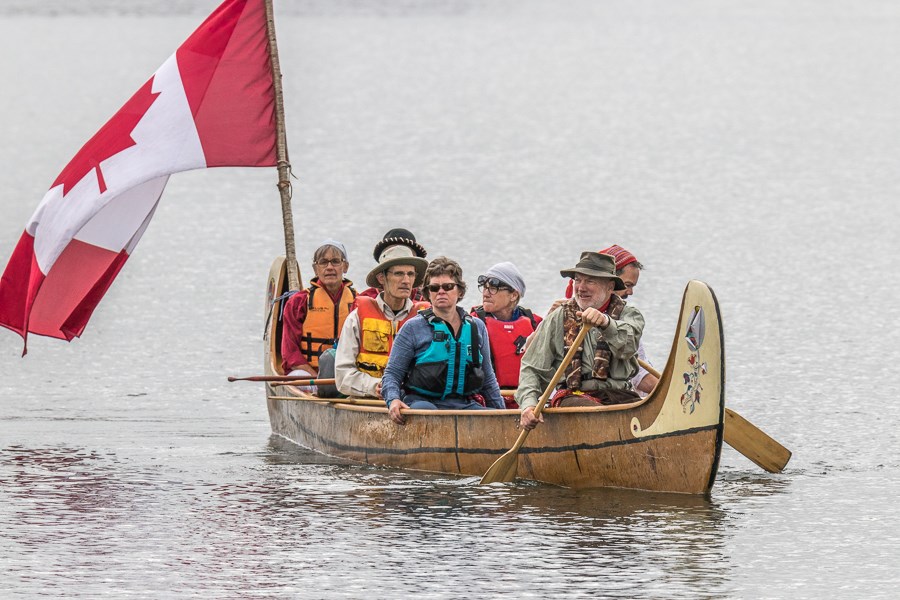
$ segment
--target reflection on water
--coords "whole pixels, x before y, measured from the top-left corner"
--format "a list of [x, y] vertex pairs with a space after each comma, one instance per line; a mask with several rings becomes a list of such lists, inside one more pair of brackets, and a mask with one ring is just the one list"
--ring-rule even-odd
[[[711, 598], [727, 595], [727, 576], [710, 573], [710, 566], [728, 562], [724, 547], [726, 512], [715, 502], [704, 497], [614, 490], [573, 490], [531, 483], [478, 486], [478, 478], [408, 473], [337, 461], [295, 447], [273, 435], [269, 463], [303, 471], [312, 464], [327, 465], [328, 480], [324, 480], [320, 468], [315, 483], [286, 480], [284, 470], [270, 471], [264, 492], [279, 512], [336, 516], [328, 526], [329, 535], [356, 535], [364, 548], [367, 538], [401, 562], [394, 566], [401, 570], [439, 571], [455, 578], [459, 586], [499, 592], [525, 591], [523, 581], [494, 572], [490, 565], [513, 564], [517, 570], [538, 574], [546, 589], [580, 589], [597, 591], [599, 579], [605, 592], [656, 594], [668, 597], [690, 596], [702, 588]], [[382, 564], [376, 573], [365, 573], [389, 588], [396, 585], [395, 568]], [[415, 584], [434, 594], [447, 593], [445, 581], [431, 585], [426, 581]], [[442, 555], [447, 549], [466, 549], [462, 554]]]
[[733, 490], [735, 494], [744, 497], [761, 497], [770, 498], [777, 495], [790, 493], [793, 478], [804, 475], [797, 470], [787, 470], [783, 476], [774, 477], [765, 473], [743, 472], [720, 473], [717, 479], [716, 486]]
[[[128, 505], [132, 496], [130, 490], [131, 484], [124, 484], [118, 479], [120, 475], [114, 457], [103, 456], [94, 451], [67, 447], [53, 448], [26, 448], [19, 446], [13, 446], [0, 451], [0, 464], [2, 468], [2, 482], [9, 497], [11, 506], [21, 509], [15, 513], [22, 523], [41, 525], [54, 525], [53, 535], [65, 535], [65, 531], [56, 527], [66, 525], [66, 521], [80, 522], [85, 515], [116, 510]], [[48, 515], [56, 515], [54, 519], [48, 520]]]
[[[721, 598], [744, 594], [748, 588], [734, 574], [755, 561], [745, 559], [748, 520], [792, 499], [797, 479], [777, 478], [737, 469], [721, 473], [712, 498], [619, 490], [573, 490], [528, 482], [479, 486], [478, 478], [412, 473], [361, 465], [312, 453], [273, 435], [266, 446], [215, 455], [199, 453], [177, 460], [150, 459], [134, 451], [96, 450], [70, 446], [9, 446], [0, 453], [0, 492], [7, 571], [17, 579], [16, 589], [29, 593], [63, 580], [86, 597], [113, 587], [123, 593], [160, 592], [226, 596], [273, 593], [298, 597], [357, 597], [378, 589], [386, 598], [419, 594], [441, 598], [480, 595], [518, 597], [536, 593], [596, 596]], [[761, 530], [777, 537], [778, 528], [770, 524]]]

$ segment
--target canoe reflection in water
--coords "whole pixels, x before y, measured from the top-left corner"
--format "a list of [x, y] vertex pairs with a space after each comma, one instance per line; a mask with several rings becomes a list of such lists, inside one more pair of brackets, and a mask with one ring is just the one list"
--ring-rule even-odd
[[[470, 557], [444, 557], [444, 564], [459, 566], [469, 560], [495, 564], [516, 565], [516, 570], [537, 569], [551, 590], [577, 586], [581, 591], [603, 585], [608, 596], [613, 589], [649, 592], [660, 589], [662, 597], [671, 597], [678, 590], [702, 589], [705, 597], [729, 597], [731, 590], [731, 569], [709, 569], [709, 565], [729, 565], [729, 507], [705, 496], [604, 488], [578, 490], [523, 481], [518, 485], [480, 486], [477, 477], [462, 478], [377, 468], [360, 468], [354, 463], [291, 447], [290, 443], [273, 435], [270, 443], [271, 463], [279, 468], [267, 471], [274, 502], [280, 513], [298, 515], [291, 528], [310, 526], [307, 532], [294, 531], [294, 535], [317, 537], [326, 525], [336, 534], [390, 549], [396, 558], [378, 564], [390, 574], [404, 571], [402, 556], [434, 558], [447, 549], [470, 548]], [[307, 523], [307, 514], [319, 521]], [[333, 515], [323, 524], [321, 515]], [[309, 471], [296, 469], [311, 464]]]

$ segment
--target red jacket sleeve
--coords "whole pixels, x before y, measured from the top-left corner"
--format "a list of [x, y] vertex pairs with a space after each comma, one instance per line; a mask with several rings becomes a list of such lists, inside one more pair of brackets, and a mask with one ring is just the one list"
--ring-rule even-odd
[[303, 334], [303, 326], [307, 313], [308, 291], [302, 290], [289, 298], [284, 306], [283, 317], [283, 326], [281, 347], [282, 359], [282, 366], [285, 374], [302, 365], [307, 365], [308, 361], [301, 350], [301, 345]]

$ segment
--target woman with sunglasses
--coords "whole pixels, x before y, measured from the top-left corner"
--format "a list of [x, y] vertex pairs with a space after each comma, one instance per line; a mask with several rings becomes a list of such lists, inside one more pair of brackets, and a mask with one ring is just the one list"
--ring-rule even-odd
[[309, 287], [294, 293], [284, 302], [283, 317], [283, 330], [281, 348], [283, 373], [291, 375], [328, 378], [333, 376], [333, 357], [329, 360], [324, 373], [320, 366], [320, 358], [325, 351], [333, 347], [356, 297], [352, 282], [344, 277], [349, 267], [345, 246], [339, 242], [330, 239], [323, 242], [314, 253], [312, 265], [314, 274]]
[[[382, 381], [382, 394], [389, 409], [391, 419], [400, 425], [406, 421], [400, 409], [430, 409], [475, 410], [487, 408], [505, 409], [491, 362], [487, 330], [483, 322], [468, 315], [457, 304], [464, 297], [466, 285], [462, 278], [462, 270], [456, 262], [445, 257], [433, 259], [427, 268], [424, 281], [424, 292], [432, 306], [407, 322], [396, 336]], [[485, 400], [487, 407], [479, 402], [480, 397]]]
[[[491, 267], [485, 274], [478, 277], [478, 286], [482, 293], [483, 305], [472, 307], [472, 314], [484, 321], [489, 335], [492, 363], [500, 388], [518, 388], [521, 359], [524, 353], [526, 340], [536, 329], [542, 318], [526, 308], [519, 306], [520, 299], [524, 296], [525, 290], [524, 278], [512, 262], [502, 262]], [[512, 397], [505, 397], [506, 408], [518, 409], [518, 405]]]

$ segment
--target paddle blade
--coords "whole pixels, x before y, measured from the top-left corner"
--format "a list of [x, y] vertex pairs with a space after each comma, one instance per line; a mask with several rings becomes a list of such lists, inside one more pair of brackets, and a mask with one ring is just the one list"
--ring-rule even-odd
[[507, 452], [494, 462], [492, 466], [485, 473], [480, 483], [483, 484], [512, 482], [516, 478], [518, 462], [518, 449], [514, 448]]
[[775, 440], [733, 410], [725, 408], [724, 437], [725, 442], [756, 464], [768, 472], [777, 473], [782, 472], [792, 456], [791, 452]]

